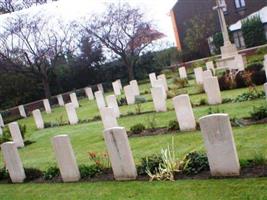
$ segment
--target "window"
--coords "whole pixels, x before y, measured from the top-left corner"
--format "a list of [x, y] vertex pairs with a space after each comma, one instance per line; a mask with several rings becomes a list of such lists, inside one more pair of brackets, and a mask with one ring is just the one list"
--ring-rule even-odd
[[238, 30], [240, 31], [235, 31], [233, 34], [234, 42], [236, 46], [236, 47], [240, 49], [240, 48], [244, 48], [245, 47], [245, 43], [244, 38], [242, 32], [243, 31]]
[[235, 5], [237, 9], [242, 8], [244, 8], [246, 5], [245, 0], [235, 0]]

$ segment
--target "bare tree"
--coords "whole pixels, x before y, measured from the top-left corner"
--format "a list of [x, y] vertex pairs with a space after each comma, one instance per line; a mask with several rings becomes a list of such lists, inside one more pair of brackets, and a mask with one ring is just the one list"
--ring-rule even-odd
[[125, 65], [128, 72], [129, 80], [134, 79], [134, 69], [135, 65], [139, 58], [139, 56], [153, 41], [158, 39], [164, 36], [164, 35], [153, 28], [150, 21], [145, 20], [144, 15], [140, 10], [135, 8], [131, 8], [130, 5], [125, 3], [121, 5], [119, 4], [109, 4], [105, 12], [99, 16], [94, 16], [88, 23], [85, 27], [84, 27], [88, 34], [92, 35], [104, 45], [108, 49], [113, 53], [121, 58]]
[[14, 71], [31, 75], [36, 77], [42, 80], [45, 96], [50, 98], [51, 94], [50, 92], [48, 72], [51, 69], [56, 65], [58, 59], [65, 55], [66, 52], [74, 51], [75, 49], [74, 31], [71, 30], [75, 27], [73, 24], [61, 24], [58, 20], [57, 23], [52, 25], [40, 16], [32, 16], [27, 15], [23, 16], [17, 16], [7, 22], [4, 28], [5, 31], [0, 35], [0, 58], [4, 63], [8, 63], [6, 70], [10, 71]]

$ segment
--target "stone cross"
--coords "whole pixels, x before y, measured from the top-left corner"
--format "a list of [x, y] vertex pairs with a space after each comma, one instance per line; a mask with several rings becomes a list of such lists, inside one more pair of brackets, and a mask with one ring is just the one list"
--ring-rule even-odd
[[211, 105], [221, 104], [222, 103], [221, 92], [220, 94], [220, 89], [217, 77], [211, 77], [209, 78], [205, 78], [204, 81], [204, 85], [205, 91], [208, 97], [208, 103]]
[[19, 112], [21, 117], [27, 118], [25, 117], [27, 117], [25, 109], [23, 105], [19, 105], [21, 106], [18, 106]]
[[167, 80], [165, 74], [162, 74], [157, 76], [158, 80], [162, 80], [164, 87], [165, 91], [168, 91], [168, 87]]
[[136, 80], [132, 80], [131, 82], [130, 80], [130, 85], [131, 85], [135, 96], [139, 96], [140, 94], [139, 88], [138, 84]]
[[115, 95], [110, 95], [106, 97], [107, 106], [110, 107], [112, 107], [114, 111], [114, 113], [117, 119], [118, 118], [119, 118], [121, 113], [120, 112], [116, 97]]
[[84, 88], [86, 96], [87, 96], [89, 100], [94, 100], [94, 95], [91, 87], [88, 87]]
[[70, 99], [73, 104], [75, 108], [79, 108], [79, 103], [75, 92], [74, 92], [70, 94]]
[[102, 109], [101, 108], [106, 106], [105, 100], [103, 95], [102, 91], [98, 91], [94, 93], [95, 95], [97, 105], [98, 109]]
[[76, 158], [69, 138], [68, 135], [60, 135], [53, 137], [52, 142], [55, 155], [60, 171], [60, 172], [63, 182], [75, 182], [79, 180], [80, 178], [80, 174], [78, 166], [76, 162]]
[[118, 125], [118, 124], [114, 111], [113, 107], [103, 107], [100, 109], [100, 113], [102, 121], [104, 128], [104, 130], [107, 129], [115, 127], [119, 126]]
[[184, 95], [180, 95], [173, 98], [173, 103], [175, 110], [178, 123], [181, 131], [190, 131], [195, 130], [196, 126], [196, 123], [190, 100], [189, 95], [187, 94], [182, 94]]
[[77, 117], [75, 106], [74, 107], [73, 103], [69, 103], [65, 105], [65, 108], [67, 113], [68, 119], [70, 124], [73, 125], [77, 124], [79, 122], [78, 115]]
[[33, 116], [37, 129], [43, 129], [44, 127], [44, 123], [41, 113], [39, 109], [35, 109], [37, 110], [32, 111]]
[[26, 177], [22, 162], [21, 161], [16, 145], [14, 142], [6, 142], [1, 145], [1, 148], [5, 164], [12, 182], [15, 183], [22, 183]]
[[63, 96], [60, 94], [56, 96], [58, 101], [58, 105], [60, 106], [64, 106], [65, 102], [64, 104]]
[[194, 68], [194, 72], [196, 80], [196, 83], [199, 84], [203, 84], [203, 71], [202, 67], [197, 67], [199, 68]]
[[237, 152], [230, 122], [228, 114], [213, 114], [203, 117], [199, 119], [202, 136], [203, 136], [208, 158], [211, 174], [213, 176], [239, 176], [240, 172], [240, 166]]
[[104, 136], [105, 142], [108, 152], [109, 157], [111, 162], [113, 172], [115, 180], [135, 180], [137, 176], [137, 172], [130, 146], [128, 141], [128, 137], [125, 128], [121, 127], [117, 127], [109, 129], [108, 129], [104, 131]]
[[112, 83], [113, 90], [115, 95], [117, 96], [121, 95], [121, 90], [120, 85], [118, 80], [117, 80], [113, 82]]
[[187, 75], [186, 68], [184, 67], [180, 67], [179, 70], [179, 74], [181, 79], [187, 79]]
[[135, 103], [135, 96], [133, 88], [131, 85], [128, 85], [124, 87], [124, 91], [128, 106], [129, 105], [131, 105]]
[[48, 99], [44, 99], [43, 102], [46, 113], [49, 114], [51, 113], [51, 109], [50, 104]]
[[104, 95], [104, 89], [102, 84], [100, 83], [101, 84], [97, 84], [98, 91], [101, 91]]
[[156, 75], [155, 73], [150, 73], [149, 76], [150, 82], [152, 87], [154, 87], [154, 85], [153, 85], [155, 80], [157, 80]]
[[16, 145], [16, 147], [21, 148], [19, 147], [24, 147], [24, 143], [23, 138], [21, 134], [20, 128], [17, 122], [11, 122], [13, 123], [9, 123], [8, 125], [11, 136], [13, 141]]
[[167, 111], [166, 100], [165, 94], [166, 94], [163, 86], [159, 87], [155, 87], [151, 88], [151, 92], [153, 100], [155, 110], [157, 111], [155, 112], [165, 112]]
[[4, 126], [4, 121], [0, 112], [0, 127], [4, 127], [5, 125]]

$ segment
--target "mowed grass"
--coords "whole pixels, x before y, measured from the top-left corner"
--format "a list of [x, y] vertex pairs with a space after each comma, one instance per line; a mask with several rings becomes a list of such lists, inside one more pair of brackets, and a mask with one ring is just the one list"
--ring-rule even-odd
[[[0, 184], [0, 199], [115, 199], [207, 199], [263, 199], [267, 198], [266, 178], [258, 178], [256, 179], [190, 180], [181, 180], [173, 182], [140, 182], [136, 181], [128, 182], [109, 182], [58, 184], [22, 184], [20, 185]], [[56, 164], [51, 144], [51, 138], [56, 135], [65, 134], [70, 136], [72, 145], [76, 155], [78, 164], [90, 164], [88, 156], [88, 152], [105, 152], [106, 150], [103, 138], [103, 126], [101, 121], [97, 121], [73, 126], [66, 126], [36, 130], [32, 116], [18, 122], [27, 126], [26, 139], [36, 142], [19, 150], [20, 155], [24, 166], [38, 168], [44, 170], [48, 167]], [[165, 135], [142, 137], [131, 137], [129, 140], [135, 161], [138, 165], [142, 157], [156, 153], [159, 153], [162, 148], [166, 148], [174, 137], [175, 147], [177, 157], [181, 159], [189, 152], [194, 150], [201, 151], [205, 151], [202, 137], [199, 131], [194, 132], [178, 133], [169, 133]], [[262, 155], [267, 156], [267, 126], [263, 124], [237, 128], [233, 128], [239, 159], [242, 160], [252, 159], [257, 155]], [[197, 119], [208, 114], [209, 108], [218, 109], [222, 112], [228, 113], [231, 118], [235, 117], [239, 118], [244, 117], [248, 117], [253, 107], [266, 103], [265, 99], [237, 103], [229, 103], [216, 106], [202, 106], [192, 108]], [[170, 120], [176, 120], [175, 112], [172, 110], [164, 113], [153, 113], [123, 117], [118, 120], [119, 125], [125, 127], [128, 131], [133, 124], [142, 123], [148, 127], [151, 120], [155, 119], [157, 128], [167, 126]], [[91, 119], [99, 115], [95, 101], [90, 101], [85, 98], [80, 100], [81, 107], [76, 110], [80, 119]], [[68, 121], [64, 108], [60, 107], [55, 107], [52, 114], [48, 114], [42, 113], [45, 122], [62, 121]], [[223, 98], [233, 98], [249, 90], [246, 88], [221, 92]], [[136, 105], [119, 107], [123, 115], [131, 112], [135, 112]], [[154, 110], [153, 102], [142, 103], [142, 112]], [[192, 103], [198, 103], [202, 98], [206, 98], [206, 94], [199, 94], [190, 96]], [[189, 94], [195, 93], [196, 87], [191, 84], [187, 89]], [[140, 85], [141, 91], [149, 90], [149, 84]], [[167, 102], [168, 108], [173, 108], [171, 98]], [[151, 99], [150, 94], [146, 94], [146, 99]], [[1, 156], [0, 161], [2, 168], [3, 162]], [[263, 90], [260, 85], [257, 90]]]

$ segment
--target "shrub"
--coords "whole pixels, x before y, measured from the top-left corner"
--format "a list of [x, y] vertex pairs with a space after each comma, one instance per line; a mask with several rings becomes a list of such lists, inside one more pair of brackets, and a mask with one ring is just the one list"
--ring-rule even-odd
[[9, 178], [9, 174], [6, 168], [1, 168], [0, 171], [0, 180], [8, 179]]
[[146, 174], [146, 171], [151, 171], [149, 172], [154, 173], [158, 172], [158, 167], [159, 169], [160, 164], [164, 163], [163, 162], [161, 155], [154, 154], [152, 155], [141, 158], [141, 164], [138, 168], [138, 172], [141, 176], [142, 175]]
[[90, 152], [88, 153], [89, 157], [89, 160], [93, 162], [94, 162], [95, 165], [102, 169], [110, 168], [110, 163], [109, 158], [107, 152], [101, 153]]
[[179, 88], [183, 88], [187, 86], [188, 84], [188, 80], [187, 79], [183, 79], [176, 77], [175, 78], [174, 77], [172, 81], [173, 83], [173, 84], [177, 86]]
[[199, 104], [200, 106], [205, 105], [207, 105], [208, 104], [206, 99], [202, 98], [199, 102]]
[[253, 107], [253, 110], [250, 114], [251, 118], [255, 120], [260, 120], [266, 118], [267, 118], [267, 105], [263, 105], [258, 107]]
[[134, 134], [138, 134], [145, 130], [145, 126], [141, 123], [139, 123], [135, 125], [130, 128], [130, 131]]
[[251, 72], [260, 71], [264, 68], [262, 67], [264, 67], [262, 63], [251, 63], [253, 64], [249, 64], [246, 69], [248, 71], [253, 71]]
[[142, 96], [135, 96], [135, 101], [136, 105], [135, 109], [137, 114], [140, 114], [141, 113], [141, 109], [142, 103], [145, 103], [146, 102], [146, 98]]
[[209, 168], [208, 158], [207, 158], [206, 154], [194, 151], [195, 152], [191, 152], [186, 155], [181, 164], [181, 168], [184, 173], [190, 175], [197, 174], [201, 172], [202, 171], [208, 170]]
[[60, 174], [59, 168], [54, 166], [53, 167], [49, 167], [45, 172], [44, 170], [43, 176], [45, 180], [52, 180], [54, 178], [59, 176]]
[[169, 120], [168, 126], [168, 130], [171, 131], [176, 131], [180, 129], [179, 124], [177, 121], [178, 120], [171, 120], [170, 122]]
[[253, 91], [249, 91], [237, 96], [234, 100], [234, 102], [242, 102], [252, 100], [261, 98], [265, 98], [265, 93], [263, 91], [259, 92], [255, 90], [251, 90]]
[[24, 168], [26, 177], [26, 181], [29, 181], [37, 179], [43, 177], [43, 172], [41, 170], [33, 168]]
[[155, 113], [151, 114], [153, 115], [148, 115], [147, 120], [148, 124], [148, 128], [152, 129], [152, 130], [156, 129], [157, 123]]
[[79, 169], [81, 177], [82, 178], [92, 178], [102, 173], [102, 171], [103, 173], [102, 168], [101, 169], [98, 165], [94, 164], [95, 165], [86, 166], [88, 165], [79, 165]]

